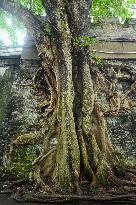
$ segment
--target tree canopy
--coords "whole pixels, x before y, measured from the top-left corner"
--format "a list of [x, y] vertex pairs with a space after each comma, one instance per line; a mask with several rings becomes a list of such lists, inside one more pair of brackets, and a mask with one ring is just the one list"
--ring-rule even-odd
[[[106, 0], [92, 0], [92, 5], [90, 9], [90, 16], [92, 17], [93, 21], [97, 21], [98, 18], [103, 17], [109, 17], [107, 16], [114, 17], [118, 17], [122, 23], [133, 15], [133, 11], [132, 8], [134, 8], [136, 4], [136, 0], [125, 0], [127, 1], [119, 0], [112, 0], [114, 1]], [[1, 9], [0, 12], [0, 39], [1, 45], [3, 44], [4, 46], [4, 41], [5, 35], [7, 40], [7, 44], [16, 45], [18, 44], [17, 37], [18, 34], [16, 34], [18, 30], [22, 31], [19, 33], [22, 33], [24, 29], [24, 26], [22, 22], [16, 17], [8, 13]], [[20, 0], [18, 1], [14, 0], [17, 4], [21, 4], [32, 12], [34, 15], [39, 16], [46, 15], [46, 11], [42, 4], [42, 1], [38, 0]]]

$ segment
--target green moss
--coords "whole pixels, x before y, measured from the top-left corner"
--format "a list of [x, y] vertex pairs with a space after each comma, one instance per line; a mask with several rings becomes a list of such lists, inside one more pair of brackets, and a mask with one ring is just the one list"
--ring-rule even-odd
[[34, 146], [28, 145], [24, 145], [26, 146], [22, 146], [15, 148], [15, 146], [9, 156], [10, 158], [10, 163], [9, 163], [4, 167], [0, 167], [1, 181], [14, 180], [16, 180], [25, 177], [29, 176], [29, 174], [32, 168], [32, 161], [37, 157], [39, 153], [38, 154], [38, 149]]
[[97, 171], [96, 180], [96, 185], [95, 183], [96, 187], [98, 185], [105, 186], [109, 186], [112, 182], [109, 180], [110, 172], [108, 165], [106, 161], [106, 160], [103, 159], [100, 163]]
[[26, 145], [31, 144], [39, 144], [43, 142], [43, 136], [37, 134], [31, 133], [27, 133], [29, 134], [24, 134], [20, 135], [16, 138], [17, 139], [13, 141], [13, 144], [18, 146], [19, 145], [28, 144]]

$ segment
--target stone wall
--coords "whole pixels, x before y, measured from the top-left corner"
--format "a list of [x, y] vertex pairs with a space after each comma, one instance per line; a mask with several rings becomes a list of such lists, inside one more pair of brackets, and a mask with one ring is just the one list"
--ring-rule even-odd
[[120, 42], [125, 41], [125, 42], [129, 41], [130, 42], [134, 42], [135, 44], [136, 38], [136, 18], [130, 19], [126, 21], [122, 24], [120, 23], [118, 18], [102, 18], [98, 20], [97, 23], [92, 23], [90, 26], [90, 36], [95, 38], [95, 39], [99, 41], [104, 40], [107, 42], [108, 41], [114, 42], [115, 41]]
[[[20, 58], [10, 59], [2, 58], [1, 56], [0, 63], [0, 136], [1, 140], [0, 147], [0, 161], [1, 161], [4, 150], [5, 145], [9, 143], [10, 139], [11, 126], [10, 121], [11, 116], [12, 112], [11, 98], [12, 96], [12, 86], [15, 80], [15, 73], [18, 69], [19, 68]], [[10, 133], [9, 131], [10, 129]]]
[[[136, 159], [136, 89], [134, 88], [125, 98], [126, 102], [126, 106], [122, 107], [124, 108], [119, 111], [119, 113], [111, 115], [107, 117], [108, 129], [112, 141], [114, 145], [120, 152], [125, 154], [125, 155], [131, 159]], [[136, 78], [136, 61], [132, 60], [117, 59], [115, 60], [102, 60], [101, 64], [99, 65], [101, 73], [105, 74], [106, 73], [111, 73], [111, 77], [107, 78], [109, 82], [113, 82], [116, 76], [118, 76], [119, 77], [115, 85], [115, 90], [118, 95], [123, 97], [131, 87], [132, 83], [134, 83]], [[101, 95], [99, 99], [100, 103], [104, 103], [106, 106], [106, 102], [105, 99], [101, 93]]]
[[95, 43], [91, 45], [91, 49], [96, 55], [105, 59], [136, 59], [136, 19], [131, 19], [127, 21], [123, 24], [120, 23], [118, 19], [114, 18], [108, 18], [110, 19], [105, 18], [107, 19], [103, 19], [99, 20], [96, 24], [91, 24], [90, 34], [90, 38], [91, 37], [95, 38], [96, 42]]
[[[97, 23], [91, 24], [90, 35], [92, 37], [96, 40], [94, 44], [90, 45], [90, 49], [97, 58], [103, 61], [102, 66], [103, 72], [114, 71], [112, 77], [114, 80], [114, 74], [122, 73], [124, 75], [124, 79], [120, 79], [117, 85], [118, 92], [122, 93], [122, 94], [126, 92], [130, 87], [131, 83], [136, 81], [136, 19], [131, 19], [127, 21], [123, 24], [120, 23], [118, 19], [114, 18], [104, 19], [100, 19]], [[127, 155], [125, 156], [136, 160], [136, 88], [129, 94], [129, 98], [132, 102], [132, 106], [131, 110], [127, 110], [120, 111], [117, 116], [107, 118], [109, 129], [110, 135], [114, 145]]]
[[0, 96], [1, 94], [0, 103], [0, 136], [1, 140], [0, 147], [0, 164], [7, 164], [9, 160], [5, 154], [6, 150], [10, 151], [9, 146], [13, 140], [14, 140], [20, 135], [36, 133], [36, 126], [35, 126], [38, 122], [39, 115], [38, 110], [34, 109], [37, 104], [39, 100], [39, 96], [36, 96], [36, 92], [33, 86], [33, 80], [34, 76], [39, 69], [40, 65], [39, 60], [29, 59], [21, 59], [19, 54], [15, 58], [11, 58], [7, 56], [7, 58], [1, 56], [0, 63]]

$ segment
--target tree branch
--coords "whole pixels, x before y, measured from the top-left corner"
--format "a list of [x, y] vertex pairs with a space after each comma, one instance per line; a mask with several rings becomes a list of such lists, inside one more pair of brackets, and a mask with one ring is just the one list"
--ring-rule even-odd
[[[90, 24], [89, 19], [89, 11], [91, 6], [92, 0], [78, 0], [80, 1], [71, 0], [69, 4], [68, 2], [66, 6], [67, 12], [67, 13], [69, 21], [69, 26], [72, 32], [73, 36], [79, 37], [81, 36], [88, 35], [88, 29]], [[82, 15], [82, 19], [81, 21], [81, 17]]]
[[15, 16], [24, 23], [25, 26], [31, 34], [33, 38], [36, 42], [40, 40], [39, 39], [43, 33], [43, 28], [41, 23], [38, 19], [32, 12], [32, 11], [29, 10], [23, 6], [19, 3], [16, 2], [12, 0], [8, 1], [10, 0], [1, 0], [0, 3], [0, 7], [4, 10], [10, 13]]

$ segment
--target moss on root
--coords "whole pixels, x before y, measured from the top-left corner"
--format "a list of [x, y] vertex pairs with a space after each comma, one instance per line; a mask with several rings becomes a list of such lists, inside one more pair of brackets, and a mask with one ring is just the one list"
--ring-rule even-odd
[[18, 136], [13, 142], [13, 144], [17, 146], [25, 144], [31, 145], [35, 144], [39, 144], [42, 143], [43, 139], [44, 138], [40, 135], [33, 133], [29, 133], [27, 134], [23, 134]]

